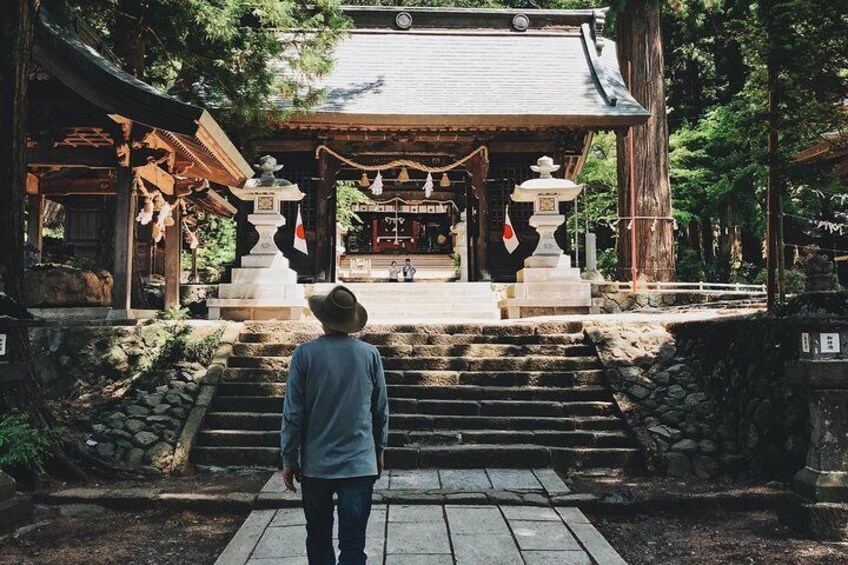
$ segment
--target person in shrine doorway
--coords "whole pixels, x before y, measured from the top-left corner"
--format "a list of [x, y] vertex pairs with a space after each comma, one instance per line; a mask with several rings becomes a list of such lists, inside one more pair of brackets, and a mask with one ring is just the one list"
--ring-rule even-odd
[[389, 282], [399, 282], [399, 277], [402, 269], [398, 266], [396, 261], [392, 261], [389, 270]]
[[417, 272], [410, 259], [408, 258], [405, 260], [405, 264], [403, 268], [403, 272], [404, 282], [409, 282], [409, 283], [413, 282], [416, 271]]

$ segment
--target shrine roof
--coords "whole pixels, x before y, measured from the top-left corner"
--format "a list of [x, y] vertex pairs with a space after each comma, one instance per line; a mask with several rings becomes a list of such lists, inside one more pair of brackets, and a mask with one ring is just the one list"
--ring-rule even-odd
[[[345, 7], [355, 26], [336, 48], [334, 69], [319, 83], [326, 95], [312, 113], [295, 117], [287, 125], [295, 128], [298, 123], [427, 126], [580, 127], [611, 128], [644, 123], [649, 115], [626, 88], [618, 64], [614, 43], [602, 37], [605, 12], [589, 10], [498, 10], [423, 8]], [[282, 63], [277, 72], [287, 72]]]
[[189, 175], [228, 186], [239, 186], [254, 174], [251, 168], [216, 121], [206, 110], [178, 100], [160, 91], [117, 67], [115, 63], [96, 50], [71, 29], [53, 22], [43, 8], [36, 26], [33, 54], [35, 64], [69, 89], [109, 116], [118, 116], [154, 129], [162, 140], [194, 164]]

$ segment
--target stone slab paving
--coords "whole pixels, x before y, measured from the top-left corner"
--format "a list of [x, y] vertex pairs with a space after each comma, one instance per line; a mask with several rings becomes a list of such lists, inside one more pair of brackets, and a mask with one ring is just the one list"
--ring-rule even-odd
[[[436, 491], [469, 493], [496, 490], [502, 490], [520, 492], [536, 492], [550, 496], [569, 494], [570, 490], [553, 469], [511, 469], [489, 468], [487, 469], [430, 469], [388, 470], [375, 484], [375, 492], [398, 491]], [[261, 493], [278, 493], [286, 491], [281, 473], [273, 473], [262, 489]]]
[[[626, 565], [624, 561], [591, 524], [579, 509], [570, 507], [559, 508], [518, 506], [400, 505], [379, 505], [374, 507], [366, 536], [366, 550], [373, 565]], [[308, 565], [305, 550], [305, 526], [301, 508], [253, 511], [217, 561], [215, 565]]]

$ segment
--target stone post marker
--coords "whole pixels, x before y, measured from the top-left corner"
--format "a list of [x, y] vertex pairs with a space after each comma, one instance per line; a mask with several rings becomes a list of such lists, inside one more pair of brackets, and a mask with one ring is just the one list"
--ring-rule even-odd
[[346, 247], [344, 243], [344, 238], [348, 233], [348, 229], [338, 222], [336, 222], [336, 235], [335, 258], [336, 274], [335, 278], [338, 282], [342, 255], [344, 255], [346, 251]]
[[805, 386], [809, 405], [810, 438], [805, 467], [794, 476], [792, 487], [797, 495], [778, 512], [781, 521], [817, 539], [840, 541], [848, 539], [848, 354], [848, 329], [823, 325], [813, 331], [805, 330], [800, 335], [800, 359], [786, 364], [786, 371]]
[[573, 201], [584, 188], [567, 179], [555, 178], [551, 174], [560, 168], [549, 156], [538, 158], [537, 164], [530, 169], [540, 174], [539, 178], [526, 181], [514, 189], [511, 197], [514, 202], [533, 202], [534, 212], [528, 222], [539, 233], [540, 239], [532, 255], [525, 259], [523, 269], [516, 274], [518, 283], [507, 288], [507, 298], [501, 301], [500, 305], [503, 317], [518, 318], [531, 316], [573, 313], [587, 313], [591, 305], [591, 285], [581, 279], [579, 269], [571, 266], [571, 259], [557, 244], [554, 235], [558, 227], [565, 222], [565, 216], [559, 212], [559, 203]]
[[459, 273], [461, 282], [468, 282], [468, 256], [466, 211], [463, 211], [460, 216], [460, 220], [454, 225], [451, 231], [455, 236], [454, 252], [459, 256], [460, 260]]
[[281, 202], [302, 200], [305, 196], [296, 185], [284, 179], [277, 179], [274, 173], [282, 168], [272, 156], [263, 156], [255, 167], [260, 173], [260, 177], [248, 180], [242, 189], [231, 189], [237, 197], [246, 201], [253, 201], [253, 213], [248, 216], [248, 220], [255, 228], [260, 238], [249, 254], [241, 258], [241, 268], [233, 268], [231, 284], [220, 284], [218, 298], [207, 300], [210, 319], [231, 319], [236, 320], [259, 319], [284, 319], [293, 320], [301, 318], [305, 304], [303, 287], [297, 284], [297, 273], [289, 267], [289, 263], [275, 243], [274, 238], [279, 227], [285, 225], [285, 218], [280, 212]]
[[605, 279], [597, 269], [597, 249], [596, 234], [592, 233], [585, 233], [585, 253], [586, 267], [584, 273], [582, 274], [582, 278], [590, 281], [601, 282]]

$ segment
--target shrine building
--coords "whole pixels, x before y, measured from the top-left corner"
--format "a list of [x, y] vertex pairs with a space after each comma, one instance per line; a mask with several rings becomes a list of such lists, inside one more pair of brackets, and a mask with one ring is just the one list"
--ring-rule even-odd
[[[594, 133], [601, 131], [626, 131], [632, 126], [645, 123], [649, 115], [627, 91], [613, 43], [603, 37], [604, 10], [551, 10], [365, 7], [344, 7], [354, 26], [335, 49], [333, 70], [323, 79], [324, 100], [311, 112], [289, 118], [254, 144], [257, 153], [272, 155], [284, 167], [280, 174], [300, 187], [306, 196], [301, 202], [283, 204], [286, 225], [275, 238], [303, 283], [368, 278], [368, 273], [350, 273], [369, 264], [373, 280], [384, 280], [388, 262], [410, 257], [419, 265], [444, 266], [455, 246], [451, 231], [464, 214], [468, 228], [468, 279], [474, 281], [514, 281], [523, 259], [531, 253], [539, 237], [528, 224], [533, 204], [512, 203], [509, 213], [521, 244], [517, 252], [509, 255], [501, 241], [506, 207], [514, 186], [532, 177], [530, 166], [546, 154], [560, 166], [558, 174], [573, 180], [583, 168]], [[336, 228], [337, 185], [345, 180], [370, 199], [351, 205], [361, 221], [344, 236]], [[238, 256], [244, 256], [256, 242], [257, 234], [245, 219], [252, 209], [248, 201], [239, 204]], [[308, 242], [308, 255], [291, 249], [299, 206]], [[568, 229], [562, 225], [555, 237], [567, 249]]]

